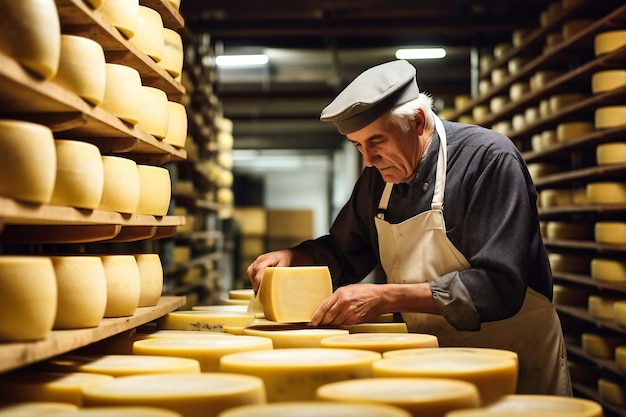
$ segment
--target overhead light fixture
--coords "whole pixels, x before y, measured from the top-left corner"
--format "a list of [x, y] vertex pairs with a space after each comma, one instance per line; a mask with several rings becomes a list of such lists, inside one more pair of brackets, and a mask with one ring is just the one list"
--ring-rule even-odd
[[253, 54], [251, 55], [220, 55], [216, 57], [216, 65], [220, 67], [242, 67], [259, 66], [266, 65], [269, 61], [269, 57], [264, 54]]
[[397, 50], [395, 54], [397, 59], [405, 59], [409, 60], [416, 59], [440, 59], [446, 57], [446, 49], [438, 47], [436, 48], [402, 48]]

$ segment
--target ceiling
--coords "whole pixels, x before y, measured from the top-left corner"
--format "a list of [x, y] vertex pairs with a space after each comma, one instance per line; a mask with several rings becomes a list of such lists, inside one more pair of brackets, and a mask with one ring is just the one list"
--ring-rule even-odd
[[193, 36], [209, 38], [216, 54], [266, 53], [269, 57], [269, 65], [247, 69], [218, 70], [215, 88], [225, 116], [234, 122], [235, 149], [286, 149], [327, 150], [342, 146], [342, 141], [333, 126], [319, 121], [319, 113], [356, 75], [371, 66], [394, 59], [395, 50], [401, 46], [441, 46], [447, 49], [447, 56], [440, 60], [411, 61], [417, 68], [418, 83], [421, 90], [432, 94], [438, 107], [451, 107], [454, 96], [471, 92], [472, 65], [481, 52], [491, 53], [495, 44], [511, 40], [513, 30], [538, 27], [540, 12], [548, 7], [549, 0], [225, 0], [182, 0], [181, 9], [187, 28]]

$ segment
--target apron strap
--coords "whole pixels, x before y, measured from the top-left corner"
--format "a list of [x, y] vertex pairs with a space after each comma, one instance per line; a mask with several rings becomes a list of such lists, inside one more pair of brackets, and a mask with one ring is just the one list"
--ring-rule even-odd
[[387, 209], [390, 196], [392, 191], [393, 185], [393, 183], [386, 183], [385, 187], [382, 194], [381, 198], [379, 202], [378, 210], [377, 215], [376, 217], [382, 220], [384, 219], [384, 215]]

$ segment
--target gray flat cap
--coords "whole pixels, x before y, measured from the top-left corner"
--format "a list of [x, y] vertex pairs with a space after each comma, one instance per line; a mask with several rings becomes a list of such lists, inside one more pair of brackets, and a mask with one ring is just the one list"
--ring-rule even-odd
[[392, 108], [418, 98], [419, 92], [416, 80], [416, 71], [414, 66], [405, 60], [397, 60], [375, 66], [365, 71], [355, 78], [321, 113], [320, 120], [326, 122], [333, 122], [343, 136], [361, 129], [371, 123]]

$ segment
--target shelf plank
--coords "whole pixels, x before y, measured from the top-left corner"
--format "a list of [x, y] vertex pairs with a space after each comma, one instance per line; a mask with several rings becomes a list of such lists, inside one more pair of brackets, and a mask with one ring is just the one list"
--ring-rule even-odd
[[169, 29], [178, 30], [183, 28], [185, 24], [183, 17], [180, 15], [179, 11], [174, 8], [167, 0], [140, 0], [139, 4], [156, 10], [159, 12], [163, 20], [164, 26]]
[[565, 240], [563, 239], [544, 239], [543, 241], [545, 246], [548, 248], [578, 249], [595, 251], [599, 253], [615, 253], [622, 254], [626, 252], [626, 245], [620, 244], [607, 244], [597, 243], [593, 241]]
[[626, 172], [626, 164], [615, 164], [609, 165], [595, 166], [548, 175], [536, 179], [534, 182], [538, 190], [561, 185], [574, 181], [582, 180], [586, 182], [590, 182], [594, 180], [606, 178], [612, 176], [623, 176]]
[[185, 297], [166, 296], [161, 298], [155, 307], [139, 307], [133, 316], [116, 318], [104, 318], [98, 327], [93, 328], [70, 330], [54, 330], [45, 340], [25, 343], [0, 343], [0, 372], [5, 372], [62, 354], [134, 328], [152, 321], [184, 305]]
[[571, 283], [578, 284], [599, 289], [600, 290], [606, 290], [623, 293], [626, 293], [626, 284], [620, 284], [614, 283], [595, 280], [590, 276], [577, 274], [567, 273], [557, 271], [553, 271], [553, 278], [558, 281], [565, 281]]
[[114, 239], [119, 235], [122, 230], [122, 225], [109, 224], [107, 225], [5, 225], [0, 234], [0, 241], [6, 243], [86, 243]]

